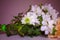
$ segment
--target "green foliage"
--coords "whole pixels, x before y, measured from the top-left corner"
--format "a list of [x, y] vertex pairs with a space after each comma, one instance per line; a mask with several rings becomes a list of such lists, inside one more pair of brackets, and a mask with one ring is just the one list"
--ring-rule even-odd
[[[20, 34], [18, 35], [23, 36], [27, 35], [33, 37], [31, 36], [36, 36], [41, 34], [40, 27], [38, 26], [34, 26], [30, 24], [24, 24], [26, 25], [20, 23], [22, 22], [19, 21], [15, 22], [17, 23], [10, 24], [4, 25], [6, 24], [2, 25], [2, 31], [6, 31], [7, 36], [15, 35], [16, 34]], [[40, 22], [42, 22], [42, 17], [40, 17], [42, 16], [38, 17]], [[16, 18], [16, 17], [15, 16], [15, 18]]]
[[36, 36], [41, 34], [40, 29], [36, 28], [35, 30], [34, 28], [33, 34], [36, 35]]
[[4, 24], [1, 25], [1, 30], [5, 32], [6, 30], [6, 25]]
[[54, 27], [52, 31], [52, 35], [55, 35], [56, 30], [55, 27]]
[[41, 17], [43, 16], [39, 16], [38, 18], [40, 22], [40, 25], [42, 25], [43, 18]]
[[14, 24], [8, 24], [6, 27], [6, 32], [7, 36], [9, 36], [17, 34], [16, 28], [15, 28]]
[[41, 33], [39, 28], [35, 27], [32, 25], [26, 25], [28, 24], [21, 26], [23, 25], [21, 25], [18, 30], [19, 35], [24, 36], [24, 35], [33, 36], [40, 35]]

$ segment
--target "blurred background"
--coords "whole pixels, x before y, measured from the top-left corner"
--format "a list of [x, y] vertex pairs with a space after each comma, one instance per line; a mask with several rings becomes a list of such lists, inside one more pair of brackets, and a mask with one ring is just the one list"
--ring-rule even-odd
[[[39, 5], [40, 3], [47, 4], [51, 4], [54, 8], [55, 9], [60, 13], [60, 0], [0, 0], [0, 24], [9, 24], [11, 19], [13, 18], [13, 16], [19, 15], [17, 14], [23, 12], [24, 13], [28, 10], [29, 6], [30, 5], [34, 5], [35, 4]], [[58, 15], [59, 17], [60, 15], [60, 14]]]

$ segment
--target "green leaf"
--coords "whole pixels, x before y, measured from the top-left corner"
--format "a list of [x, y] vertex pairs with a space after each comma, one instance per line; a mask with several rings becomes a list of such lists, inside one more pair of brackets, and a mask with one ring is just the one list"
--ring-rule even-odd
[[28, 35], [32, 35], [33, 31], [32, 27], [31, 29], [30, 27], [28, 30]]
[[22, 26], [17, 26], [19, 27], [18, 31], [19, 31], [24, 27]]
[[21, 31], [25, 34], [26, 33], [28, 32], [29, 26], [24, 25]]
[[6, 32], [7, 36], [16, 35], [17, 34], [16, 27], [15, 28], [14, 24], [10, 24], [6, 25], [7, 27], [6, 28]]
[[42, 25], [43, 18], [41, 17], [43, 16], [39, 16], [38, 18], [40, 22], [40, 25]]
[[55, 35], [56, 30], [55, 27], [54, 27], [52, 31], [52, 35]]
[[4, 24], [1, 25], [1, 30], [5, 32], [6, 30], [6, 25]]
[[36, 28], [33, 33], [36, 35], [40, 35], [41, 33], [39, 29], [37, 28]]

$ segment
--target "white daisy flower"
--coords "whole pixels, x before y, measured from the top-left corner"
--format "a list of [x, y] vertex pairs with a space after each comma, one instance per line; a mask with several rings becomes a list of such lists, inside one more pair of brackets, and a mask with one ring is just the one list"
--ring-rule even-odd
[[24, 24], [30, 24], [35, 25], [36, 24], [40, 24], [38, 18], [37, 20], [37, 15], [36, 15], [32, 12], [28, 12], [27, 15], [24, 16], [21, 21], [23, 25]]
[[23, 25], [24, 24], [30, 23], [31, 18], [27, 16], [24, 16], [21, 21]]

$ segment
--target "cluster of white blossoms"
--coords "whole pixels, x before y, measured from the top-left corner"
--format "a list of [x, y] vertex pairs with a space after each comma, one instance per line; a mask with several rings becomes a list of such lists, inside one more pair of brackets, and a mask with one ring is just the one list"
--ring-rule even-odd
[[[22, 24], [33, 24], [31, 25], [39, 24], [40, 26], [40, 20], [39, 22], [38, 16], [42, 16], [43, 21], [42, 19], [42, 25], [40, 29], [41, 31], [45, 31], [45, 35], [46, 34], [52, 33], [52, 30], [55, 24], [56, 24], [56, 18], [57, 20], [58, 11], [57, 13], [55, 9], [52, 9], [54, 8], [50, 5], [52, 4], [47, 4], [49, 5], [42, 5], [41, 7], [37, 5], [33, 5], [31, 6], [31, 10], [28, 12], [27, 13], [22, 19], [22, 21], [21, 19]], [[46, 11], [48, 12], [45, 12]]]
[[47, 4], [49, 5], [43, 5], [42, 8], [43, 9], [45, 10], [46, 9], [49, 11], [45, 14], [46, 13], [42, 13], [43, 15], [42, 16], [43, 20], [42, 23], [43, 25], [41, 27], [41, 31], [45, 31], [45, 35], [46, 34], [52, 33], [53, 29], [54, 28], [56, 24], [56, 20], [58, 15], [58, 11], [57, 13], [55, 9], [52, 9], [54, 8], [50, 5], [52, 4]]

